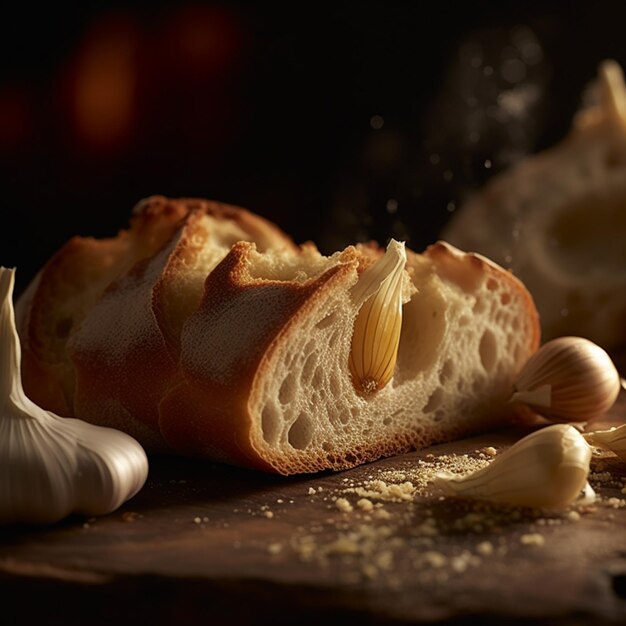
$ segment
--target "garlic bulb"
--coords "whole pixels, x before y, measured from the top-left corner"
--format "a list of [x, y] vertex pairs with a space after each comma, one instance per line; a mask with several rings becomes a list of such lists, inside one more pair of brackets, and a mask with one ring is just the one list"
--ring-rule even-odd
[[561, 337], [544, 344], [528, 361], [517, 378], [511, 400], [527, 404], [545, 417], [554, 421], [588, 421], [601, 416], [609, 410], [617, 399], [620, 387], [620, 378], [616, 368], [608, 355], [602, 348], [588, 340], [578, 337]]
[[355, 321], [349, 365], [355, 387], [362, 395], [370, 395], [382, 389], [393, 376], [397, 357], [402, 323], [403, 287], [403, 276], [406, 263], [405, 245], [392, 239], [384, 255], [364, 271], [352, 292], [352, 298], [357, 302], [364, 301]]
[[583, 435], [588, 442], [595, 446], [609, 450], [613, 452], [624, 461], [626, 461], [626, 424], [606, 430], [590, 432]]
[[35, 405], [24, 393], [20, 376], [21, 351], [15, 325], [12, 297], [15, 271], [0, 267], [0, 523], [26, 522], [45, 523], [57, 521], [74, 512], [89, 515], [105, 514], [115, 509], [140, 490], [147, 478], [148, 464], [144, 449], [131, 437], [116, 430], [91, 425], [76, 419], [61, 418]]
[[591, 456], [591, 449], [579, 432], [571, 425], [560, 424], [549, 426], [524, 437], [486, 467], [465, 476], [458, 476], [448, 473], [439, 473], [434, 480], [434, 484], [447, 494], [452, 496], [477, 499], [519, 506], [543, 508], [562, 508], [572, 504], [584, 490], [590, 494], [594, 494], [587, 482]]

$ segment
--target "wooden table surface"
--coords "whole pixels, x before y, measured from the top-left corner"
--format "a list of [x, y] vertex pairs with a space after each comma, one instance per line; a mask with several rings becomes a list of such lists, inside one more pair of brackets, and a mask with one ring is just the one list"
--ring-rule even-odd
[[[74, 517], [48, 527], [6, 527], [0, 530], [0, 603], [4, 624], [136, 624], [265, 623], [292, 620], [297, 624], [343, 621], [355, 617], [363, 624], [436, 622], [450, 624], [482, 623], [587, 624], [624, 623], [626, 617], [626, 482], [626, 466], [609, 453], [593, 458], [591, 482], [599, 495], [595, 505], [558, 512], [519, 510], [444, 499], [427, 485], [427, 479], [443, 462], [487, 464], [493, 446], [500, 452], [522, 433], [510, 430], [440, 446], [337, 473], [287, 478], [271, 476], [207, 463], [173, 458], [153, 458], [147, 484], [135, 498], [113, 514], [95, 519]], [[626, 421], [626, 399], [622, 396], [610, 415], [613, 420]]]

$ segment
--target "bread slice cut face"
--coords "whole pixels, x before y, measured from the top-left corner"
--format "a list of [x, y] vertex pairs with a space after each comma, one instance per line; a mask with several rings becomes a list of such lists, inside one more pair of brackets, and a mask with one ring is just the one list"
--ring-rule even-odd
[[533, 295], [541, 316], [544, 339], [567, 335], [582, 335], [609, 350], [626, 345], [626, 181], [626, 89], [621, 68], [615, 61], [606, 61], [600, 65], [598, 78], [594, 86], [595, 102], [578, 113], [570, 132], [559, 144], [526, 159], [510, 169], [496, 176], [464, 202], [443, 231], [442, 236], [457, 246], [482, 253], [500, 264], [513, 269]]
[[[160, 198], [151, 201], [161, 207], [174, 203], [181, 211], [174, 230], [158, 249], [123, 269], [107, 284], [102, 272], [97, 296], [86, 294], [64, 343], [57, 338], [46, 347], [66, 369], [37, 386], [37, 376], [24, 377], [33, 396], [45, 406], [63, 397], [72, 416], [122, 429], [137, 437], [150, 451], [166, 450], [284, 474], [344, 468], [499, 425], [512, 413], [508, 403], [514, 378], [539, 343], [538, 316], [527, 290], [511, 274], [481, 256], [464, 253], [441, 241], [419, 255], [393, 242], [386, 253], [374, 246], [353, 246], [326, 258], [311, 243], [298, 248], [274, 226], [237, 209], [219, 217], [202, 201], [170, 201]], [[32, 353], [25, 365], [45, 372], [49, 366], [31, 346], [44, 346], [47, 337], [32, 321], [45, 301], [39, 294], [43, 279], [53, 271], [47, 265], [25, 295], [18, 318], [24, 350]], [[64, 275], [53, 276], [62, 285], [85, 269], [60, 263]], [[51, 310], [66, 310], [48, 294]], [[135, 213], [138, 220], [150, 201]], [[252, 233], [251, 221], [261, 227]]]

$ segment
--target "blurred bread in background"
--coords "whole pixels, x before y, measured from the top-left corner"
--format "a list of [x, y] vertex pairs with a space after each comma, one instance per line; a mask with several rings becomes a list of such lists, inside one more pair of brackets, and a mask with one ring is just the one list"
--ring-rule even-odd
[[610, 350], [626, 345], [626, 89], [621, 68], [615, 61], [605, 61], [600, 65], [597, 79], [589, 88], [585, 105], [575, 117], [571, 131], [558, 145], [524, 160], [514, 167], [496, 176], [464, 202], [443, 230], [442, 238], [461, 248], [480, 252], [513, 271], [527, 286], [534, 297], [540, 314], [544, 341], [562, 335], [581, 335]]

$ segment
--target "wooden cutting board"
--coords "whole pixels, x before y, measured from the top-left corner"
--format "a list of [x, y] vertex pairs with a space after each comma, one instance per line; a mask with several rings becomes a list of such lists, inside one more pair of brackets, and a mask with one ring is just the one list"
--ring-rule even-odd
[[[3, 624], [37, 623], [52, 624], [201, 624], [292, 621], [299, 625], [357, 618], [363, 623], [465, 623], [478, 616], [481, 623], [521, 623], [530, 618], [536, 625], [614, 623], [626, 619], [626, 506], [626, 467], [608, 453], [593, 460], [591, 481], [599, 496], [594, 505], [561, 512], [528, 511], [443, 499], [425, 484], [436, 468], [448, 464], [486, 464], [496, 448], [499, 452], [524, 433], [511, 430], [482, 436], [378, 462], [344, 472], [285, 478], [177, 458], [153, 458], [145, 489], [118, 511], [97, 519], [72, 518], [50, 527], [6, 527], [0, 530], [0, 603]], [[626, 399], [621, 397], [610, 418], [626, 422]]]

